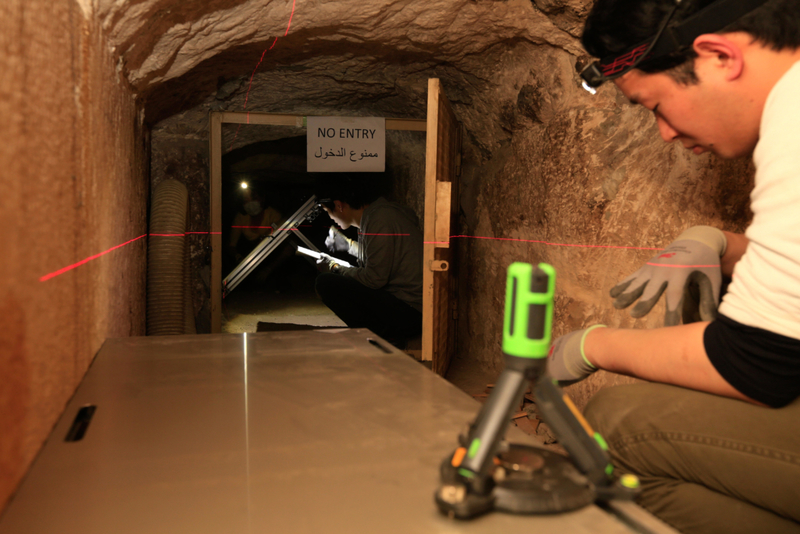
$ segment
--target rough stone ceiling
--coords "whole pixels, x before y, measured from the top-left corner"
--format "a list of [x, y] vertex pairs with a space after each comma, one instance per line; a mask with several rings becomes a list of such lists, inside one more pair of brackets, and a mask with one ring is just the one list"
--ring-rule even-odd
[[209, 0], [203, 3], [172, 0], [81, 0], [82, 6], [101, 23], [119, 59], [119, 72], [146, 101], [147, 120], [151, 125], [181, 113], [173, 122], [181, 124], [175, 134], [187, 135], [204, 130], [207, 110], [241, 111], [246, 110], [312, 114], [380, 114], [393, 117], [424, 117], [425, 80], [432, 75], [440, 76], [454, 101], [472, 105], [472, 98], [501, 75], [494, 72], [506, 51], [520, 45], [554, 47], [579, 57], [582, 52], [576, 37], [591, 0], [364, 0]]

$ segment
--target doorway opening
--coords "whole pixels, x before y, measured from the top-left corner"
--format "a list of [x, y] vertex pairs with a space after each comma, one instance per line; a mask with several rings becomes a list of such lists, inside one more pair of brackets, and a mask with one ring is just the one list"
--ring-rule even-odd
[[[443, 377], [457, 348], [456, 334], [458, 321], [456, 252], [458, 232], [458, 180], [461, 164], [461, 127], [438, 79], [432, 78], [428, 80], [427, 119], [384, 119], [386, 133], [392, 130], [424, 133], [423, 172], [418, 173], [422, 178], [422, 199], [410, 205], [423, 205], [424, 214], [417, 214], [423, 224], [423, 279], [422, 304], [423, 324], [419, 359], [432, 362], [432, 369]], [[223, 137], [222, 126], [226, 123], [242, 125], [256, 124], [307, 129], [307, 116], [262, 113], [212, 112], [209, 121], [211, 253], [211, 293], [210, 297], [211, 333], [221, 332], [223, 291], [221, 261], [222, 240], [221, 205]], [[300, 221], [287, 221], [295, 230]], [[325, 154], [344, 156], [343, 148], [341, 154]]]
[[[212, 254], [212, 274], [216, 262], [220, 274], [213, 274], [212, 282], [221, 283], [221, 289], [212, 287], [212, 307], [214, 295], [221, 293], [218, 332], [236, 333], [312, 327], [346, 327], [344, 323], [324, 305], [314, 291], [317, 268], [313, 259], [295, 253], [297, 244], [306, 247], [309, 241], [321, 251], [334, 255], [323, 246], [332, 222], [325, 213], [306, 219], [253, 269], [231, 276], [260, 242], [271, 239], [270, 234], [292, 220], [297, 211], [314, 195], [315, 183], [328, 173], [307, 173], [305, 125], [304, 118], [281, 115], [251, 114], [251, 124], [232, 122], [243, 117], [231, 114], [220, 123], [218, 173], [214, 173], [214, 151], [212, 147], [212, 247], [220, 252]], [[377, 190], [389, 200], [396, 200], [412, 208], [422, 221], [424, 197], [425, 149], [425, 121], [387, 119], [387, 167], [385, 173], [373, 173]], [[358, 239], [357, 229], [351, 228], [349, 238]], [[229, 148], [236, 136], [240, 139], [234, 150]], [[214, 201], [215, 183], [219, 191], [218, 202]], [[228, 285], [232, 278], [236, 282], [231, 289]], [[220, 229], [213, 229], [218, 218]], [[296, 124], [286, 125], [293, 118]]]
[[[263, 139], [229, 151], [222, 156], [221, 216], [222, 220], [222, 276], [226, 277], [263, 239], [270, 239], [277, 228], [313, 194], [313, 179], [306, 171], [306, 138], [300, 135], [270, 139], [276, 135], [274, 126], [245, 125], [241, 127], [250, 138]], [[227, 333], [240, 333], [292, 328], [303, 326], [326, 327], [330, 326], [345, 327], [344, 323], [319, 301], [314, 292], [316, 265], [310, 258], [295, 253], [293, 240], [290, 236], [223, 298], [221, 331]], [[321, 244], [327, 232], [325, 221], [319, 217], [303, 223], [301, 230], [310, 241]], [[237, 125], [225, 125], [222, 130], [233, 129]], [[276, 132], [290, 135], [295, 132]]]

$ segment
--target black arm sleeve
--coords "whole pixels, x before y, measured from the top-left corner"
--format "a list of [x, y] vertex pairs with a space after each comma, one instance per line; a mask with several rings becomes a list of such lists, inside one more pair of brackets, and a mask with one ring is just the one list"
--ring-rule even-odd
[[781, 335], [762, 329], [744, 325], [720, 314], [717, 319], [710, 323], [704, 333], [704, 346], [711, 363], [725, 380], [741, 393], [755, 400], [776, 408], [786, 406], [800, 395], [800, 340]]

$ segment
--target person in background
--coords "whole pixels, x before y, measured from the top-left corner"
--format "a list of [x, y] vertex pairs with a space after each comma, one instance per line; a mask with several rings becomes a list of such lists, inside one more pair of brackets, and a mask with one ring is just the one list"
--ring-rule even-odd
[[243, 191], [241, 210], [236, 213], [232, 225], [228, 246], [229, 253], [238, 263], [264, 238], [271, 235], [283, 223], [283, 217], [277, 210], [264, 204], [264, 196], [252, 188]]
[[[318, 275], [315, 286], [318, 294], [326, 305], [351, 328], [368, 328], [399, 348], [404, 348], [407, 340], [419, 336], [422, 330], [422, 273], [423, 251], [422, 236], [417, 216], [411, 209], [377, 195], [373, 175], [358, 179], [333, 177], [323, 179], [318, 187], [317, 198], [330, 218], [338, 227], [332, 226], [325, 245], [332, 251], [347, 253], [357, 258], [357, 266], [343, 267], [326, 254], [320, 262], [322, 273]], [[351, 227], [358, 228], [358, 240], [350, 240], [340, 232]]]
[[[554, 340], [549, 359], [549, 371], [558, 382], [577, 382], [600, 368], [654, 382], [604, 389], [591, 400], [585, 411], [586, 418], [606, 439], [616, 469], [638, 475], [643, 483], [640, 504], [668, 523], [685, 533], [800, 533], [800, 208], [800, 1], [789, 0], [598, 0], [589, 14], [582, 39], [587, 52], [601, 60], [582, 72], [583, 80], [596, 87], [609, 78], [630, 101], [652, 111], [664, 141], [677, 141], [697, 155], [709, 151], [725, 159], [752, 155], [756, 168], [755, 185], [751, 194], [752, 222], [743, 236], [706, 226], [691, 227], [638, 271], [611, 290], [618, 309], [638, 301], [630, 315], [641, 318], [666, 293], [666, 327], [646, 330], [591, 326]], [[681, 323], [692, 286], [699, 288], [699, 322]], [[717, 311], [722, 277], [733, 277]]]
[[[244, 191], [241, 201], [242, 205], [241, 210], [236, 213], [232, 225], [228, 246], [229, 268], [233, 268], [241, 262], [263, 240], [273, 235], [285, 221], [280, 212], [265, 203], [265, 198], [260, 192], [251, 187]], [[251, 281], [261, 285], [265, 284], [271, 275], [294, 256], [294, 249], [288, 241], [284, 241], [254, 270], [250, 277]], [[280, 292], [281, 284], [277, 281], [273, 284], [276, 292]]]

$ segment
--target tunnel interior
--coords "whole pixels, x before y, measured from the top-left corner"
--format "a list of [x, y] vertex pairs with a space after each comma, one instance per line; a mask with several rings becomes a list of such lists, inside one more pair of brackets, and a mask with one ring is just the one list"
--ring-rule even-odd
[[[496, 373], [504, 364], [500, 347], [506, 267], [513, 261], [549, 262], [557, 271], [554, 336], [597, 323], [623, 327], [648, 327], [660, 324], [661, 310], [637, 320], [609, 305], [608, 290], [688, 226], [702, 223], [741, 232], [749, 221], [748, 195], [754, 177], [748, 161], [723, 162], [707, 154], [698, 158], [660, 140], [652, 113], [632, 105], [608, 83], [593, 96], [582, 89], [575, 68], [587, 60], [578, 39], [592, 0], [407, 0], [354, 4], [343, 0], [214, 0], [200, 4], [162, 0], [11, 0], [0, 30], [8, 45], [0, 51], [2, 135], [0, 159], [5, 169], [2, 222], [15, 230], [7, 238], [1, 305], [13, 324], [0, 336], [0, 375], [11, 377], [0, 394], [0, 422], [5, 430], [0, 487], [0, 507], [11, 496], [105, 338], [145, 335], [146, 253], [151, 192], [169, 177], [187, 185], [190, 201], [191, 260], [198, 331], [207, 331], [210, 251], [209, 188], [209, 113], [219, 111], [280, 113], [307, 116], [366, 116], [425, 119], [428, 78], [438, 78], [463, 130], [458, 214], [462, 238], [459, 248], [458, 358], [474, 369]], [[288, 199], [305, 193], [303, 165], [295, 153], [303, 133], [298, 130], [227, 125], [222, 134], [229, 189], [245, 174]], [[389, 132], [390, 196], [424, 216], [425, 135], [418, 132]], [[600, 371], [569, 391], [579, 408], [600, 388], [630, 380]]]

